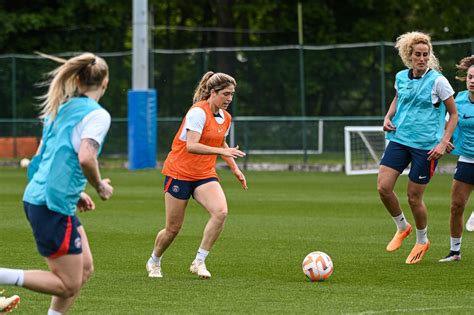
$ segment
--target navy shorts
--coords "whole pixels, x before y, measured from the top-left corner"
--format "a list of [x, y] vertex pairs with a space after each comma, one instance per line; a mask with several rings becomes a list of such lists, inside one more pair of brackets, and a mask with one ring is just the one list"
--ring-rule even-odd
[[194, 181], [179, 180], [168, 176], [166, 176], [164, 182], [164, 192], [168, 192], [174, 197], [183, 200], [188, 200], [193, 194], [195, 189], [201, 185], [210, 182], [219, 180], [215, 177]]
[[457, 164], [454, 174], [453, 178], [456, 180], [472, 185], [474, 185], [474, 163], [470, 163], [462, 162], [458, 161]]
[[27, 218], [31, 225], [39, 253], [45, 257], [54, 258], [70, 254], [78, 254], [82, 253], [82, 244], [80, 235], [77, 229], [81, 224], [76, 216], [68, 216], [48, 209], [47, 206], [39, 206], [24, 202], [24, 208]]
[[415, 149], [405, 145], [400, 144], [396, 142], [390, 141], [382, 157], [380, 164], [391, 168], [401, 173], [405, 170], [407, 166], [411, 163], [411, 168], [408, 176], [411, 181], [420, 184], [427, 184], [434, 174], [438, 161], [436, 160], [428, 160], [428, 153], [430, 150]]

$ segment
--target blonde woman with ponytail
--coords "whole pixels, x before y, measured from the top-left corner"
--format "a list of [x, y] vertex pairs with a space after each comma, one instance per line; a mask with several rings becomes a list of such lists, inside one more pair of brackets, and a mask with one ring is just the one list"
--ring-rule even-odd
[[146, 265], [148, 276], [154, 278], [162, 278], [161, 259], [165, 251], [171, 244], [179, 232], [184, 220], [185, 209], [191, 196], [210, 213], [210, 218], [204, 230], [203, 237], [195, 258], [190, 267], [190, 271], [203, 279], [211, 278], [211, 274], [207, 269], [205, 260], [215, 242], [223, 230], [228, 211], [225, 195], [218, 178], [215, 167], [217, 156], [221, 156], [244, 189], [247, 189], [246, 179], [234, 159], [246, 156], [238, 147], [229, 147], [225, 140], [231, 125], [231, 115], [226, 111], [232, 101], [236, 86], [235, 78], [223, 73], [207, 72], [202, 78], [196, 88], [193, 99], [194, 103], [186, 115], [173, 141], [171, 150], [164, 164], [162, 172], [165, 176], [164, 186], [165, 200], [166, 226], [157, 234], [153, 251]]
[[[453, 96], [454, 92], [449, 82], [440, 72], [439, 64], [434, 54], [430, 36], [421, 32], [408, 32], [398, 37], [395, 47], [407, 69], [397, 72], [395, 79], [395, 96], [384, 119], [383, 128], [386, 133], [386, 137], [390, 142], [386, 148], [380, 164], [377, 185], [380, 198], [396, 225], [397, 230], [394, 236], [385, 249], [390, 253], [400, 248], [404, 239], [410, 235], [413, 229], [406, 219], [402, 210], [397, 196], [394, 191], [395, 184], [401, 173], [410, 165], [409, 179], [407, 189], [408, 202], [415, 222], [416, 236], [416, 241], [415, 245], [406, 259], [406, 264], [415, 264], [421, 261], [430, 245], [427, 235], [428, 222], [427, 217], [427, 209], [423, 199], [424, 192], [434, 173], [438, 161], [449, 149], [449, 142], [457, 123], [458, 116]], [[449, 112], [449, 120], [445, 121], [445, 113]]]
[[29, 182], [23, 196], [25, 213], [33, 231], [39, 253], [45, 258], [50, 271], [10, 269], [0, 267], [0, 284], [21, 286], [34, 291], [52, 295], [52, 300], [47, 314], [54, 315], [67, 313], [85, 283], [91, 276], [93, 269], [93, 261], [86, 233], [76, 215], [76, 210], [87, 211], [95, 209], [95, 203], [84, 191], [87, 181], [92, 185], [101, 199], [108, 200], [114, 192], [109, 179], [101, 179], [97, 158], [110, 125], [110, 114], [97, 103], [106, 91], [109, 78], [107, 64], [103, 59], [91, 53], [85, 53], [67, 60], [47, 56], [45, 57], [64, 63], [50, 73], [51, 80], [45, 83], [48, 87], [47, 93], [41, 97], [40, 116], [44, 121], [43, 136], [40, 146], [28, 169]]

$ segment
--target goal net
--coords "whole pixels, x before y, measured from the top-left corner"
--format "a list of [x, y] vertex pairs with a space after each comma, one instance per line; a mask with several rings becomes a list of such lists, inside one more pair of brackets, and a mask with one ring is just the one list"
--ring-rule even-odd
[[378, 171], [379, 163], [386, 145], [385, 134], [381, 126], [346, 126], [344, 129], [345, 153], [345, 171], [347, 175], [366, 174], [376, 174]]

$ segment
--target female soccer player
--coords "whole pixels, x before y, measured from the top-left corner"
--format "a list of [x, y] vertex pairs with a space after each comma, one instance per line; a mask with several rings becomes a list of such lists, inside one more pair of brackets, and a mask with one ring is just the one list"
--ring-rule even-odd
[[[420, 262], [430, 245], [427, 235], [427, 209], [423, 200], [423, 195], [427, 185], [434, 173], [438, 159], [444, 155], [458, 118], [453, 96], [454, 92], [448, 81], [439, 71], [438, 61], [433, 52], [430, 36], [420, 32], [408, 32], [398, 37], [395, 45], [404, 64], [408, 68], [397, 73], [395, 83], [396, 94], [385, 117], [383, 125], [389, 143], [385, 151], [380, 164], [377, 185], [380, 198], [397, 226], [397, 231], [385, 249], [390, 252], [397, 250], [403, 241], [412, 231], [411, 225], [407, 222], [394, 189], [397, 180], [406, 167], [411, 163], [407, 192], [408, 200], [416, 225], [416, 244], [405, 261], [408, 265]], [[445, 109], [450, 114], [449, 120], [445, 123]]]
[[103, 59], [91, 53], [85, 53], [68, 60], [62, 65], [51, 72], [52, 77], [48, 91], [43, 97], [41, 116], [44, 120], [43, 134], [41, 144], [28, 169], [29, 181], [23, 196], [25, 213], [31, 225], [39, 253], [45, 257], [50, 271], [8, 269], [0, 267], [0, 284], [21, 286], [37, 292], [53, 295], [48, 315], [65, 314], [70, 308], [85, 282], [90, 278], [93, 270], [93, 261], [86, 233], [76, 216], [76, 209], [83, 211], [93, 210], [95, 205], [92, 199], [83, 191], [88, 180], [103, 201], [111, 197], [113, 190], [109, 179], [101, 179], [97, 157], [110, 125], [110, 115], [97, 103], [106, 90], [108, 82], [108, 66]]
[[[452, 154], [459, 155], [459, 157], [453, 179], [451, 197], [450, 230], [450, 252], [446, 257], [440, 260], [440, 262], [448, 262], [461, 260], [461, 256], [460, 252], [461, 246], [463, 227], [463, 215], [466, 204], [474, 187], [474, 55], [462, 59], [456, 67], [461, 74], [456, 78], [462, 81], [466, 81], [466, 90], [458, 93], [456, 97], [456, 104], [459, 115], [459, 121], [453, 135], [454, 147]], [[466, 226], [469, 227], [469, 220]]]
[[194, 104], [186, 115], [172, 143], [172, 149], [164, 163], [162, 172], [165, 176], [164, 186], [166, 215], [166, 223], [164, 228], [157, 234], [153, 251], [146, 265], [149, 277], [162, 277], [161, 266], [161, 259], [164, 252], [168, 248], [179, 232], [184, 220], [185, 209], [191, 196], [209, 212], [210, 218], [204, 230], [203, 237], [195, 259], [190, 266], [190, 271], [203, 279], [210, 278], [211, 274], [206, 268], [205, 259], [223, 229], [228, 210], [226, 199], [218, 179], [215, 167], [217, 155], [222, 157], [241, 184], [243, 188], [247, 189], [246, 179], [233, 159], [246, 155], [237, 147], [229, 147], [225, 141], [231, 125], [231, 116], [226, 110], [232, 101], [236, 86], [236, 81], [229, 75], [222, 73], [207, 72], [202, 78], [195, 91], [194, 98]]

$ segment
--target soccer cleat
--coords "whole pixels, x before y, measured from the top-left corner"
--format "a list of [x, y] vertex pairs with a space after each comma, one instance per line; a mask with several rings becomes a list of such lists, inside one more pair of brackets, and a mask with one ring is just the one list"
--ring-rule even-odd
[[448, 262], [459, 261], [461, 260], [461, 256], [459, 251], [450, 251], [450, 252], [446, 257], [439, 260], [439, 262]]
[[6, 298], [8, 297], [0, 297], [0, 311], [2, 314], [7, 312], [11, 312], [13, 309], [17, 308], [19, 303], [20, 303], [20, 297], [17, 295], [13, 295], [13, 296]]
[[430, 243], [428, 239], [427, 242], [423, 244], [416, 243], [406, 260], [406, 264], [415, 264], [420, 262], [428, 249], [429, 249]]
[[162, 278], [163, 276], [161, 271], [161, 267], [160, 265], [153, 262], [148, 261], [146, 264], [146, 269], [148, 273], [148, 276], [152, 278]]
[[191, 265], [190, 268], [190, 272], [194, 274], [196, 274], [202, 279], [206, 279], [211, 278], [211, 274], [207, 269], [205, 264], [204, 261], [198, 260], [194, 260]]
[[405, 230], [401, 231], [397, 231], [392, 239], [387, 246], [386, 249], [388, 252], [392, 252], [400, 248], [401, 245], [404, 239], [408, 237], [411, 234], [412, 230], [412, 226], [408, 223], [407, 226]]
[[473, 211], [470, 216], [465, 226], [467, 231], [471, 232], [474, 231], [474, 211]]

